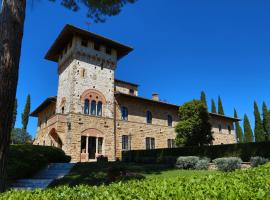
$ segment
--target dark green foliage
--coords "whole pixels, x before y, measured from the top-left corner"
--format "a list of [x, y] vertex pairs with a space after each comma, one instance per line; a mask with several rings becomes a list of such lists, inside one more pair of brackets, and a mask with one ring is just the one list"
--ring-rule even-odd
[[192, 169], [194, 170], [196, 165], [200, 159], [198, 158], [200, 157], [192, 156], [182, 156], [178, 158], [177, 157], [176, 166], [179, 169]]
[[11, 145], [10, 148], [8, 164], [8, 178], [9, 180], [25, 178], [31, 177], [33, 175], [39, 170], [44, 167], [49, 163], [58, 162], [68, 162], [70, 161], [70, 157], [66, 156], [64, 152], [60, 149], [52, 147], [41, 146], [27, 145]]
[[250, 122], [247, 115], [245, 113], [244, 118], [244, 123], [243, 121], [244, 125], [244, 142], [248, 143], [249, 142], [254, 142], [253, 136], [253, 132], [251, 127]]
[[74, 187], [70, 187], [64, 186], [45, 190], [29, 191], [10, 191], [3, 194], [0, 199], [24, 200], [43, 199], [74, 199], [78, 200], [91, 199], [143, 199], [147, 200], [168, 199], [228, 199], [232, 200], [237, 199], [270, 199], [270, 181], [270, 163], [257, 168], [253, 168], [246, 170], [239, 170], [229, 173], [216, 173], [211, 175], [199, 176], [195, 174], [190, 176], [177, 176], [169, 178], [151, 178], [143, 180], [133, 180], [126, 182], [115, 183], [108, 185], [103, 185], [99, 187], [92, 187], [85, 185], [78, 185]]
[[222, 102], [220, 95], [218, 98], [218, 114], [223, 115], [225, 115]]
[[236, 169], [240, 169], [241, 167], [242, 160], [240, 158], [234, 157], [228, 157], [226, 158], [220, 158], [216, 159], [213, 161], [217, 166], [218, 170], [226, 172], [230, 172], [236, 170]]
[[[239, 121], [235, 122], [235, 127], [237, 139], [238, 143], [242, 143], [243, 141], [243, 131], [240, 125]], [[236, 109], [234, 109], [234, 118], [238, 118], [238, 117]]]
[[257, 104], [255, 100], [254, 105], [254, 111], [255, 123], [255, 127], [254, 131], [255, 141], [258, 142], [265, 141], [265, 138], [263, 124], [261, 118], [260, 112]]
[[[80, 8], [80, 4], [81, 4], [86, 7], [87, 11], [87, 17], [88, 17], [94, 20], [94, 22], [104, 22], [107, 16], [114, 16], [118, 15], [121, 11], [123, 6], [129, 3], [133, 3], [137, 1], [135, 0], [114, 0], [108, 1], [102, 0], [96, 1], [98, 0], [89, 0], [75, 1], [65, 0], [61, 0], [61, 4], [65, 7], [74, 11], [76, 11]], [[55, 0], [50, 0], [53, 1], [57, 1]]]
[[214, 99], [212, 99], [211, 102], [211, 112], [213, 113], [217, 113], [216, 107]]
[[176, 144], [179, 146], [187, 146], [202, 145], [209, 144], [211, 143], [213, 139], [211, 129], [211, 125], [209, 122], [209, 114], [202, 102], [197, 100], [193, 100], [193, 101], [188, 102], [181, 106], [180, 105], [179, 112], [179, 121], [175, 128], [176, 133], [177, 131]]
[[23, 113], [22, 114], [22, 129], [27, 130], [28, 123], [29, 119], [30, 109], [31, 102], [30, 95], [28, 95], [27, 98]]
[[12, 130], [15, 126], [17, 114], [17, 105], [18, 107], [17, 103], [17, 99], [16, 97], [14, 104], [13, 117]]
[[169, 157], [176, 160], [179, 156], [191, 156], [206, 157], [212, 160], [217, 158], [228, 157], [237, 157], [241, 158], [245, 162], [249, 162], [251, 157], [259, 156], [267, 158], [270, 158], [270, 142], [260, 142], [258, 143], [241, 143], [237, 144], [219, 145], [203, 146], [199, 147], [197, 146], [189, 147], [185, 147], [170, 149], [165, 149], [143, 150], [135, 150], [126, 152], [122, 152], [123, 161], [127, 162], [150, 163], [156, 163], [156, 160], [162, 151], [164, 158]]
[[265, 102], [263, 102], [263, 109], [262, 107], [263, 113], [263, 123], [264, 131], [266, 135], [266, 140], [270, 139], [269, 137], [270, 135], [270, 114], [268, 110], [267, 106]]
[[197, 163], [195, 167], [196, 170], [208, 170], [209, 168], [209, 159], [200, 159]]
[[206, 95], [204, 91], [202, 91], [201, 94], [200, 99], [208, 111], [208, 109], [206, 97]]
[[16, 128], [12, 130], [11, 135], [11, 144], [31, 144], [32, 142], [32, 138], [31, 136], [26, 130], [18, 128]]
[[252, 167], [257, 167], [261, 165], [263, 165], [269, 162], [269, 159], [257, 156], [258, 157], [252, 157], [250, 161]]

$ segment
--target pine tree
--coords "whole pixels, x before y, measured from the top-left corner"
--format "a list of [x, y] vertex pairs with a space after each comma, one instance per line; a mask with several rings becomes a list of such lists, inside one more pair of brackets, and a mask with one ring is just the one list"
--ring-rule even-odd
[[211, 101], [211, 112], [213, 113], [217, 113], [216, 108], [215, 102], [213, 98]]
[[24, 111], [22, 114], [22, 129], [27, 130], [28, 123], [29, 119], [30, 107], [31, 104], [30, 95], [28, 95], [27, 98], [25, 106]]
[[223, 115], [225, 115], [222, 103], [221, 97], [219, 95], [218, 100], [218, 114]]
[[270, 135], [270, 114], [268, 110], [267, 106], [265, 102], [263, 102], [263, 109], [262, 107], [263, 113], [263, 123], [264, 131], [266, 135], [266, 139], [267, 141]]
[[[243, 141], [243, 131], [240, 125], [239, 121], [237, 121], [236, 123], [235, 121], [236, 129], [236, 134], [238, 143], [242, 143]], [[238, 119], [238, 117], [236, 109], [234, 109], [234, 118]]]
[[17, 114], [17, 99], [16, 97], [14, 104], [13, 117], [12, 130], [15, 126]]
[[254, 105], [254, 109], [255, 125], [254, 133], [255, 137], [255, 141], [258, 142], [265, 141], [265, 137], [264, 133], [263, 124], [261, 118], [260, 112], [257, 104], [255, 100]]
[[244, 118], [244, 142], [249, 143], [247, 142], [251, 142], [255, 141], [253, 139], [253, 132], [251, 127], [250, 122], [247, 115], [245, 113]]
[[204, 91], [201, 91], [201, 97], [200, 98], [202, 102], [208, 111], [207, 101], [206, 100], [206, 95]]

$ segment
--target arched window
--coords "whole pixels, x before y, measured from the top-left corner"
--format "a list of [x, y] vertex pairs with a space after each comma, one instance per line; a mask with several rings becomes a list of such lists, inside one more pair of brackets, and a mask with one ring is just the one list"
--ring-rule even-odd
[[65, 110], [64, 106], [62, 106], [61, 111], [62, 114], [64, 114]]
[[149, 111], [147, 111], [146, 116], [146, 120], [148, 124], [151, 124], [152, 122], [152, 113]]
[[127, 121], [128, 119], [128, 111], [127, 107], [124, 107], [124, 105], [121, 109], [121, 116], [122, 120], [123, 120]]
[[98, 116], [102, 116], [102, 102], [98, 102], [97, 107], [97, 114]]
[[94, 99], [91, 103], [91, 115], [96, 115], [96, 102]]
[[171, 127], [172, 127], [172, 120], [173, 122], [172, 117], [171, 115], [168, 115], [168, 120], [167, 118], [168, 122], [168, 126]]
[[87, 98], [84, 103], [84, 114], [89, 114], [89, 101]]

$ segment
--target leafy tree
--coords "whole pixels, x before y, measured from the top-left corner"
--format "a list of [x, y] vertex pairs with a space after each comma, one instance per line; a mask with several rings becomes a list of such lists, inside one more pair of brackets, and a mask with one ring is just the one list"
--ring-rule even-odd
[[30, 111], [31, 101], [30, 95], [28, 95], [27, 98], [23, 113], [22, 113], [21, 117], [22, 115], [22, 129], [27, 130], [27, 129], [29, 118]]
[[202, 91], [201, 94], [200, 98], [202, 102], [205, 106], [208, 111], [207, 101], [206, 100], [206, 95], [204, 91]]
[[263, 123], [264, 131], [266, 134], [266, 139], [267, 141], [270, 135], [270, 114], [268, 110], [267, 106], [265, 102], [263, 102], [263, 109], [262, 107], [263, 113]]
[[244, 118], [244, 142], [249, 143], [247, 142], [251, 142], [255, 141], [253, 139], [253, 132], [251, 127], [250, 122], [247, 115], [245, 113]]
[[[18, 73], [24, 27], [25, 16], [26, 8], [26, 0], [2, 0], [2, 5], [0, 8], [0, 105], [5, 105], [0, 107], [0, 181], [0, 192], [5, 191], [6, 187], [7, 170], [6, 169], [9, 147], [10, 135], [12, 127], [14, 103], [16, 94], [18, 78]], [[107, 16], [115, 16], [120, 13], [122, 8], [127, 4], [135, 2], [137, 0], [116, 0], [110, 1], [84, 0], [80, 1], [60, 0], [61, 4], [65, 7], [76, 12], [81, 5], [87, 9], [87, 16], [95, 22], [104, 22]], [[29, 3], [32, 1], [27, 1]]]
[[17, 99], [16, 97], [14, 104], [13, 115], [13, 117], [12, 130], [15, 126], [17, 115]]
[[263, 124], [261, 118], [260, 112], [257, 104], [255, 100], [254, 105], [254, 109], [255, 125], [255, 131], [254, 129], [255, 141], [258, 142], [265, 141], [265, 138]]
[[212, 143], [213, 139], [211, 128], [211, 124], [209, 122], [209, 114], [204, 105], [201, 101], [195, 100], [188, 102], [183, 105], [179, 108], [179, 121], [177, 125], [176, 126], [175, 130], [177, 133], [176, 142], [177, 146], [190, 146], [210, 144]]
[[222, 115], [226, 115], [224, 113], [224, 111], [221, 98], [219, 95], [218, 100], [218, 114]]
[[213, 98], [211, 101], [211, 112], [213, 113], [217, 113], [216, 108], [215, 102]]
[[[236, 134], [238, 143], [242, 143], [243, 141], [243, 131], [240, 125], [239, 121], [237, 121], [236, 123], [235, 121], [236, 129]], [[236, 109], [234, 109], [234, 118], [236, 118], [237, 120], [238, 117]]]
[[32, 139], [31, 135], [24, 129], [16, 128], [12, 130], [11, 134], [11, 138], [12, 144], [31, 144], [32, 140]]

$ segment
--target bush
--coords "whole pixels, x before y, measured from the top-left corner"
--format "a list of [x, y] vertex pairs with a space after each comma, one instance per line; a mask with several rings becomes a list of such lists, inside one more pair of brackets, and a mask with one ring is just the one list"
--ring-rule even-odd
[[189, 156], [185, 157], [179, 157], [176, 162], [176, 167], [180, 169], [195, 169], [195, 167], [199, 160], [199, 157], [193, 156]]
[[196, 163], [195, 168], [197, 170], [208, 170], [209, 166], [209, 159], [202, 159], [200, 160]]
[[58, 163], [70, 162], [70, 157], [65, 155], [65, 153], [60, 149], [53, 147], [42, 146], [26, 145], [11, 145], [10, 147], [8, 163], [7, 170], [8, 175], [8, 179], [11, 180], [31, 177], [33, 175], [39, 170], [44, 167], [49, 163], [59, 162]]
[[106, 157], [102, 155], [100, 156], [98, 156], [97, 159], [97, 164], [101, 166], [104, 166], [108, 164], [108, 157]]
[[[180, 156], [190, 156], [207, 157], [211, 160], [224, 157], [237, 157], [241, 158], [245, 162], [249, 162], [252, 157], [258, 156], [268, 158], [270, 158], [270, 141], [266, 142], [245, 143], [222, 145], [200, 146], [193, 146], [177, 148], [167, 149], [140, 150], [126, 151], [122, 151], [122, 157], [124, 161], [131, 162], [137, 162], [144, 163], [144, 161], [148, 163], [152, 163], [153, 164], [157, 162], [165, 162], [165, 160], [160, 158], [171, 157], [176, 158]], [[143, 159], [146, 157], [148, 159]]]
[[214, 160], [214, 162], [217, 166], [218, 170], [222, 171], [227, 172], [233, 171], [237, 169], [240, 169], [241, 167], [242, 160], [240, 158], [234, 157], [229, 157], [227, 158], [219, 158]]
[[261, 157], [252, 157], [250, 161], [252, 167], [257, 167], [261, 165], [265, 164], [269, 162], [269, 159], [268, 159]]
[[149, 200], [164, 199], [270, 199], [270, 164], [242, 171], [240, 170], [226, 174], [222, 173], [218, 173], [201, 177], [195, 175], [187, 177], [183, 176], [171, 177], [166, 179], [154, 178], [150, 178], [143, 180], [134, 180], [123, 183], [124, 182], [119, 182], [108, 185], [103, 185], [99, 187], [94, 187], [83, 185], [72, 187], [64, 186], [46, 190], [24, 191], [10, 191], [0, 195], [1, 200], [9, 199], [16, 200], [25, 199], [23, 200], [42, 199], [75, 199], [79, 200], [90, 199], [145, 199]]

